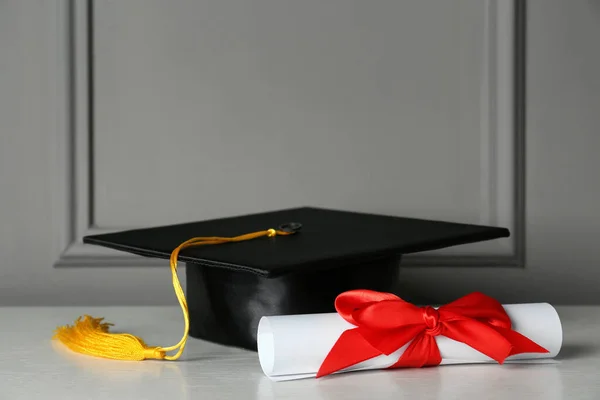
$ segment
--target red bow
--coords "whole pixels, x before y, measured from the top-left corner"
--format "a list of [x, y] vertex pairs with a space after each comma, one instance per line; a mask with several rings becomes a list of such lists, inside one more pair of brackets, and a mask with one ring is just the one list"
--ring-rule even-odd
[[316, 377], [321, 377], [383, 354], [389, 355], [399, 349], [412, 340], [398, 361], [389, 368], [438, 366], [442, 359], [434, 336], [442, 335], [459, 342], [464, 343], [502, 364], [508, 356], [523, 353], [548, 353], [548, 351], [526, 337], [511, 329], [511, 321], [501, 304], [496, 300], [481, 293], [472, 293], [437, 309], [430, 307], [417, 307], [392, 294], [365, 290], [354, 290], [343, 293], [336, 298], [335, 305], [337, 312], [347, 321], [356, 326], [342, 333], [320, 367]]

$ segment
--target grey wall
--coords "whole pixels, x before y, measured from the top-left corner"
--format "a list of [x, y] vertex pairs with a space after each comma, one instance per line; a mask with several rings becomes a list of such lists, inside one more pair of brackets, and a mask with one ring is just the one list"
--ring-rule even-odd
[[527, 48], [526, 203], [526, 233], [527, 253], [525, 269], [475, 270], [455, 269], [451, 270], [411, 271], [405, 275], [423, 289], [430, 288], [450, 296], [470, 290], [483, 290], [506, 299], [523, 301], [544, 300], [565, 303], [599, 303], [600, 263], [600, 250], [596, 243], [600, 230], [600, 160], [596, 154], [600, 146], [599, 124], [600, 120], [600, 81], [597, 76], [600, 66], [600, 53], [594, 50], [596, 38], [600, 37], [600, 3], [593, 1], [540, 1], [528, 1]]
[[[435, 292], [442, 301], [472, 290], [483, 290], [505, 301], [550, 301], [560, 303], [598, 303], [600, 253], [594, 240], [600, 227], [599, 136], [595, 133], [600, 117], [599, 54], [595, 50], [600, 31], [600, 5], [591, 1], [536, 0], [527, 2], [526, 71], [526, 123], [523, 141], [505, 120], [515, 117], [502, 108], [510, 80], [500, 74], [492, 81], [486, 64], [491, 58], [502, 73], [505, 39], [490, 47], [490, 27], [489, 14], [501, 22], [505, 5], [475, 1], [276, 2], [264, 0], [207, 2], [97, 2], [94, 12], [94, 92], [88, 88], [86, 8], [80, 2], [70, 16], [66, 1], [25, 2], [13, 0], [0, 3], [0, 100], [0, 302], [4, 304], [175, 303], [166, 266], [82, 246], [78, 239], [87, 232], [192, 220], [304, 204], [509, 226], [517, 234], [509, 240], [445, 251], [408, 261], [401, 277], [416, 290]], [[94, 94], [93, 136], [90, 132], [87, 99]], [[489, 109], [484, 95], [500, 103]], [[525, 168], [515, 164], [524, 154]]]

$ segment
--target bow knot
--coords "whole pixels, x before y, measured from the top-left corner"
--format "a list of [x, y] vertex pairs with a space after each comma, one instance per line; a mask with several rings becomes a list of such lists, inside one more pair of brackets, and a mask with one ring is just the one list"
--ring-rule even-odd
[[324, 376], [381, 355], [389, 355], [406, 346], [396, 363], [389, 368], [433, 366], [441, 364], [442, 359], [435, 337], [441, 335], [467, 345], [502, 364], [508, 356], [523, 353], [549, 353], [546, 349], [512, 329], [510, 318], [500, 303], [494, 299], [481, 293], [472, 293], [436, 309], [430, 306], [418, 307], [390, 293], [384, 293], [367, 290], [353, 290], [340, 294], [335, 301], [335, 306], [339, 315], [355, 327], [343, 332], [321, 365], [316, 377]]
[[430, 306], [425, 306], [427, 307], [423, 307], [422, 316], [427, 328], [425, 331], [425, 333], [431, 336], [436, 336], [442, 334], [443, 325], [439, 321], [439, 312], [434, 308]]

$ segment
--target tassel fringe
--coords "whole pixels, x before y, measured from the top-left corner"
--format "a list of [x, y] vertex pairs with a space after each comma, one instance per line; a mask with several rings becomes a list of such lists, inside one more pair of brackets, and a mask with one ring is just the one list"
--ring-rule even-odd
[[147, 359], [165, 359], [166, 353], [159, 347], [150, 347], [140, 338], [130, 334], [121, 334], [109, 332], [109, 328], [112, 324], [103, 322], [104, 318], [94, 318], [88, 315], [86, 315], [77, 319], [74, 324], [60, 327], [55, 330], [54, 338], [59, 340], [73, 351], [83, 354], [99, 357], [118, 360], [128, 360], [139, 361]]

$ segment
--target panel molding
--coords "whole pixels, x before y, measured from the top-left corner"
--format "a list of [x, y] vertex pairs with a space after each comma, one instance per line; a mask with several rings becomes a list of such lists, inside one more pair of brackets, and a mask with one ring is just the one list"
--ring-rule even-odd
[[[403, 266], [485, 266], [524, 267], [525, 251], [525, 131], [525, 0], [486, 0], [484, 78], [481, 91], [482, 174], [481, 211], [479, 223], [505, 226], [511, 229], [511, 238], [482, 244], [473, 251], [459, 253], [452, 250], [431, 254], [406, 257]], [[94, 37], [93, 0], [63, 0], [64, 10], [59, 18], [65, 33], [66, 60], [64, 74], [66, 80], [67, 128], [59, 130], [58, 143], [65, 143], [67, 160], [59, 166], [57, 187], [65, 189], [68, 199], [68, 209], [60, 235], [63, 250], [54, 267], [82, 267], [91, 266], [112, 267], [135, 266], [153, 267], [166, 265], [163, 260], [150, 259], [84, 244], [81, 239], [87, 235], [115, 231], [110, 227], [100, 227], [95, 224], [93, 199], [94, 177]]]

